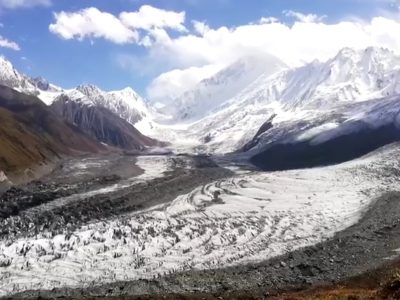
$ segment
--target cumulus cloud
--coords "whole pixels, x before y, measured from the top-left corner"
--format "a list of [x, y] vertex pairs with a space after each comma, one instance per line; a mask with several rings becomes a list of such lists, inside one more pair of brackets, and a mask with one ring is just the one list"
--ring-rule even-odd
[[279, 19], [274, 17], [262, 17], [259, 21], [260, 24], [265, 24], [279, 22]]
[[[65, 39], [75, 39], [82, 40], [86, 38], [93, 39], [98, 38], [102, 38], [118, 44], [135, 43], [148, 47], [152, 45], [154, 40], [163, 42], [163, 37], [167, 34], [165, 30], [169, 29], [181, 32], [187, 31], [184, 25], [185, 19], [185, 12], [176, 12], [163, 10], [147, 5], [143, 5], [137, 12], [123, 12], [116, 16], [110, 13], [101, 11], [94, 7], [84, 9], [74, 12], [67, 12], [63, 11], [54, 14], [55, 22], [49, 25], [49, 30], [53, 33]], [[143, 31], [143, 37], [139, 37]]]
[[194, 30], [198, 33], [198, 34], [203, 35], [208, 31], [210, 30], [210, 27], [204, 22], [202, 22], [194, 20], [192, 22]]
[[5, 38], [0, 35], [0, 47], [7, 48], [17, 51], [21, 50], [20, 49], [20, 46], [15, 42], [9, 40]]
[[291, 10], [287, 10], [283, 11], [284, 15], [288, 17], [292, 17], [301, 22], [308, 23], [317, 22], [321, 22], [324, 18], [328, 17], [326, 15], [320, 16], [319, 16], [315, 14], [303, 14], [303, 13]]
[[161, 9], [156, 8], [149, 5], [144, 5], [136, 12], [121, 12], [120, 17], [121, 21], [128, 27], [136, 29], [141, 29], [149, 31], [156, 28], [168, 28], [183, 32], [187, 31], [184, 25], [185, 19], [185, 12], [179, 12], [169, 11]]
[[7, 8], [7, 9], [26, 8], [37, 6], [50, 6], [52, 2], [50, 1], [52, 0], [0, 0], [0, 7]]
[[65, 39], [77, 39], [81, 40], [85, 38], [103, 38], [119, 44], [132, 43], [138, 40], [138, 33], [124, 26], [120, 20], [110, 13], [103, 12], [94, 7], [92, 7], [71, 13], [62, 11], [62, 12], [54, 14], [55, 19], [55, 23], [49, 25], [49, 29], [51, 32]]

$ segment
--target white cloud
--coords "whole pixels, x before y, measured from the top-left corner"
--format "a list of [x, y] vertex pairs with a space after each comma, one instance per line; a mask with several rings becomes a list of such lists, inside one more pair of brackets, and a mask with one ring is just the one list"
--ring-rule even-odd
[[266, 24], [279, 22], [279, 19], [274, 17], [262, 17], [259, 21], [260, 24]]
[[18, 51], [20, 50], [20, 46], [15, 42], [9, 40], [5, 38], [0, 35], [0, 47], [8, 48], [13, 50]]
[[373, 18], [367, 21], [351, 19], [330, 23], [324, 21], [325, 16], [320, 16], [313, 14], [305, 14], [294, 11], [284, 11], [284, 15], [295, 19], [294, 24], [287, 24], [274, 17], [263, 17], [255, 23], [231, 27], [210, 28], [205, 22], [192, 21], [192, 28], [190, 32], [185, 25], [185, 12], [168, 11], [145, 5], [135, 12], [122, 12], [118, 16], [92, 8], [70, 13], [62, 12], [55, 14], [56, 22], [50, 25], [50, 31], [65, 39], [103, 38], [116, 43], [136, 43], [147, 48], [146, 54], [139, 57], [125, 53], [116, 58], [123, 68], [129, 68], [147, 75], [164, 73], [157, 77], [148, 89], [149, 95], [159, 98], [168, 97], [188, 88], [206, 73], [202, 71], [230, 64], [242, 57], [258, 53], [267, 53], [277, 57], [290, 66], [296, 66], [315, 59], [325, 60], [335, 55], [341, 48], [348, 47], [359, 49], [371, 46], [378, 46], [390, 48], [395, 51], [400, 51], [400, 18], [387, 15]]
[[[103, 12], [94, 7], [84, 9], [74, 12], [60, 12], [54, 14], [55, 19], [55, 23], [49, 25], [49, 30], [53, 33], [65, 39], [75, 39], [82, 40], [86, 38], [93, 39], [98, 38], [102, 38], [118, 44], [133, 43], [137, 43], [143, 46], [150, 47], [156, 41], [163, 42], [164, 37], [169, 35], [164, 30], [169, 29], [183, 33], [188, 31], [184, 25], [185, 19], [185, 12], [178, 12], [162, 10], [148, 5], [143, 5], [137, 12], [123, 12], [116, 16], [107, 12]], [[140, 37], [141, 31], [145, 34]]]
[[[325, 60], [337, 54], [339, 50], [345, 47], [360, 49], [370, 46], [386, 47], [400, 53], [400, 21], [383, 17], [376, 17], [368, 21], [355, 20], [338, 22], [333, 24], [327, 24], [322, 21], [316, 21], [316, 17], [309, 17], [290, 25], [274, 20], [274, 19], [256, 24], [249, 24], [231, 28], [223, 27], [214, 29], [208, 28], [206, 32], [200, 36], [194, 33], [179, 36], [175, 38], [165, 36], [150, 48], [148, 59], [145, 64], [152, 64], [156, 67], [166, 65], [182, 70], [212, 65], [226, 65], [233, 62], [241, 57], [250, 55], [254, 53], [268, 53], [277, 57], [290, 66], [297, 66], [315, 59]], [[177, 82], [178, 78], [166, 76], [162, 82], [165, 89], [164, 97], [168, 98], [173, 86], [186, 84], [183, 76], [181, 82]], [[153, 92], [154, 85], [152, 84], [148, 91], [149, 96], [156, 94], [158, 98], [163, 97], [160, 85], [156, 85], [157, 93]], [[172, 79], [169, 87], [167, 82], [168, 78]]]
[[202, 22], [194, 20], [193, 22], [192, 20], [193, 27], [195, 31], [196, 32], [201, 35], [203, 36], [206, 32], [210, 30], [210, 27], [204, 22]]
[[27, 8], [37, 6], [49, 6], [52, 4], [51, 0], [0, 0], [0, 7], [3, 7], [9, 9], [23, 8]]
[[218, 65], [207, 65], [202, 67], [191, 67], [184, 70], [176, 69], [162, 74], [152, 81], [152, 82], [148, 88], [147, 91], [148, 96], [152, 101], [167, 102], [182, 94], [189, 89], [193, 87], [202, 80], [210, 77], [218, 72], [222, 67]]
[[50, 24], [49, 29], [51, 32], [65, 39], [76, 39], [81, 40], [85, 38], [102, 38], [119, 44], [132, 43], [138, 40], [138, 33], [124, 26], [121, 21], [110, 13], [100, 11], [96, 8], [93, 7], [70, 13], [62, 11], [62, 12], [54, 14], [55, 20], [55, 24]]
[[169, 11], [161, 9], [156, 8], [149, 5], [144, 5], [136, 12], [122, 12], [120, 15], [120, 20], [128, 27], [135, 29], [141, 29], [149, 31], [158, 28], [166, 28], [173, 29], [180, 32], [184, 32], [187, 31], [184, 25], [185, 19], [185, 12], [179, 12]]
[[315, 14], [303, 14], [303, 13], [290, 10], [286, 10], [282, 12], [284, 13], [284, 15], [288, 17], [292, 17], [301, 22], [307, 23], [320, 22], [325, 18], [327, 17], [326, 15], [320, 16], [319, 16]]

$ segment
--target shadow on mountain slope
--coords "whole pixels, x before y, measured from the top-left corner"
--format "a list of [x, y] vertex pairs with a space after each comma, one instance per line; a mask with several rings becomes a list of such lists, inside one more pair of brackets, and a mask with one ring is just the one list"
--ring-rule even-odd
[[360, 130], [346, 134], [316, 145], [312, 145], [309, 141], [294, 143], [280, 143], [271, 145], [269, 148], [251, 158], [251, 162], [262, 170], [269, 171], [273, 171], [314, 167], [345, 162], [362, 156], [383, 146], [400, 140], [400, 130], [394, 123], [377, 128], [372, 128], [364, 125]]

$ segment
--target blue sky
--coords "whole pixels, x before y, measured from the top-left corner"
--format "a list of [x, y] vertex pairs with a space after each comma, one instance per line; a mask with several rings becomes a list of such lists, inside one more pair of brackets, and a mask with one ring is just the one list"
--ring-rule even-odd
[[[66, 39], [59, 34], [49, 31], [49, 25], [57, 22], [54, 13], [63, 11], [73, 13], [92, 6], [102, 12], [109, 13], [117, 17], [122, 12], [134, 12], [139, 10], [142, 5], [149, 5], [164, 11], [185, 12], [185, 20], [182, 24], [186, 29], [185, 33], [172, 27], [163, 28], [172, 39], [185, 35], [194, 35], [192, 20], [204, 22], [207, 28], [216, 29], [221, 27], [236, 28], [251, 23], [257, 23], [263, 17], [275, 17], [283, 24], [290, 26], [299, 19], [287, 11], [299, 12], [305, 15], [314, 14], [322, 19], [311, 21], [333, 24], [347, 20], [363, 20], [367, 22], [377, 16], [394, 10], [392, 1], [378, 0], [265, 0], [162, 0], [155, 1], [129, 0], [52, 0], [38, 0], [38, 5], [33, 5], [34, 0], [27, 0], [33, 7], [11, 7], [14, 0], [0, 0], [1, 9], [0, 21], [3, 25], [0, 29], [1, 36], [20, 45], [19, 51], [0, 47], [0, 52], [9, 59], [17, 68], [30, 75], [40, 75], [61, 86], [69, 88], [82, 83], [93, 83], [106, 90], [123, 88], [129, 85], [144, 95], [150, 83], [161, 74], [176, 69], [190, 68], [190, 56], [183, 62], [171, 57], [185, 52], [169, 52], [158, 42], [151, 46], [138, 45], [138, 42], [117, 43], [108, 39], [88, 35], [77, 38]], [[193, 57], [193, 67], [200, 67], [216, 65], [216, 60], [202, 61]], [[151, 35], [148, 31], [140, 31], [140, 36]], [[160, 59], [153, 59], [164, 48]]]

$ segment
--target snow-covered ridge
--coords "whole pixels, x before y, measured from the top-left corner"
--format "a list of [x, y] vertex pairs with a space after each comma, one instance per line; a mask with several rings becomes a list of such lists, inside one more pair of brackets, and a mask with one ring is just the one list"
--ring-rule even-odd
[[26, 75], [21, 73], [14, 68], [11, 62], [4, 57], [0, 55], [0, 84], [7, 86], [24, 93], [31, 94], [38, 96], [41, 100], [47, 104], [49, 104], [62, 90], [61, 88], [50, 83], [45, 79], [41, 77], [32, 78]]
[[[362, 50], [344, 49], [331, 59], [324, 62], [315, 61], [298, 68], [284, 70], [272, 75], [268, 72], [258, 77], [225, 102], [214, 109], [212, 113], [194, 123], [188, 125], [184, 134], [187, 139], [197, 139], [198, 145], [203, 151], [224, 153], [237, 150], [252, 138], [258, 130], [271, 116], [276, 115], [273, 121], [274, 126], [295, 121], [307, 122], [313, 119], [320, 119], [338, 110], [344, 112], [349, 107], [346, 118], [351, 120], [351, 113], [361, 116], [367, 102], [388, 98], [400, 94], [400, 56], [386, 49], [372, 47]], [[384, 115], [387, 108], [382, 108], [379, 114]], [[373, 115], [379, 115], [376, 111]], [[395, 102], [391, 104], [396, 106]]]
[[[211, 77], [202, 81], [193, 89], [185, 93], [163, 108], [161, 115], [133, 90], [129, 88], [118, 91], [105, 92], [93, 85], [83, 85], [71, 90], [63, 90], [47, 83], [42, 79], [33, 80], [17, 72], [8, 61], [3, 58], [0, 62], [0, 82], [12, 85], [17, 89], [37, 93], [42, 100], [49, 105], [61, 94], [66, 94], [71, 100], [90, 105], [99, 105], [106, 108], [132, 124], [144, 134], [160, 140], [172, 142], [173, 146], [183, 152], [199, 151], [224, 153], [237, 150], [250, 141], [264, 122], [274, 115], [273, 124], [275, 128], [290, 122], [312, 122], [330, 115], [332, 110], [344, 112], [349, 107], [345, 119], [352, 119], [351, 112], [359, 116], [363, 108], [362, 104], [377, 99], [387, 99], [400, 93], [400, 57], [387, 49], [371, 47], [363, 50], [343, 49], [334, 57], [324, 62], [315, 61], [300, 67], [289, 69], [274, 57], [262, 56], [245, 57]], [[381, 109], [380, 114], [384, 115], [385, 111]], [[322, 125], [317, 121], [316, 127]], [[164, 114], [170, 114], [169, 119]]]
[[[261, 94], [263, 98], [272, 101], [277, 101], [288, 110], [292, 110], [296, 108], [313, 109], [321, 109], [328, 108], [337, 102], [352, 101], [362, 101], [396, 94], [400, 92], [400, 57], [386, 49], [372, 47], [358, 51], [346, 48], [341, 51], [333, 58], [325, 62], [313, 62], [302, 67], [284, 72], [271, 79], [265, 78], [265, 85]], [[259, 90], [252, 93], [255, 95]]]
[[107, 109], [133, 125], [142, 132], [146, 130], [146, 126], [151, 127], [153, 116], [152, 108], [148, 106], [145, 100], [138, 95], [134, 90], [129, 87], [119, 91], [113, 91], [107, 92], [102, 90], [96, 86], [92, 85], [81, 85], [74, 89], [70, 90], [65, 93], [70, 100], [91, 106], [99, 106]]
[[81, 85], [74, 89], [63, 89], [52, 84], [42, 77], [32, 78], [19, 72], [13, 67], [12, 63], [3, 57], [0, 57], [0, 83], [13, 88], [21, 92], [35, 95], [39, 97], [45, 104], [50, 105], [59, 97], [63, 97], [67, 96], [70, 101], [75, 101], [87, 105], [94, 105], [101, 106], [108, 109], [135, 126], [139, 122], [144, 129], [151, 127], [152, 119], [152, 110], [148, 105], [145, 100], [138, 95], [133, 89], [129, 87], [119, 91], [114, 91], [106, 92], [93, 85]]
[[188, 91], [173, 101], [168, 106], [163, 109], [164, 112], [171, 115], [176, 122], [184, 121], [186, 122], [199, 120], [210, 114], [213, 110], [226, 101], [233, 97], [244, 88], [263, 74], [267, 74], [271, 75], [281, 70], [287, 68], [285, 64], [275, 57], [266, 55], [255, 55], [242, 58], [219, 72], [210, 78], [204, 79], [192, 89]]

